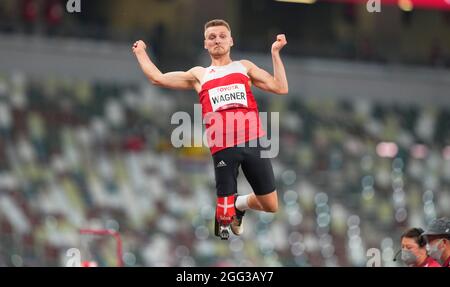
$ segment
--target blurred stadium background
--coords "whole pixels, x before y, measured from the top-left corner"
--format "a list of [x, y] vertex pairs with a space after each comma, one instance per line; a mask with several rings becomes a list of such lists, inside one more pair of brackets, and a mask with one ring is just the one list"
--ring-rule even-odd
[[[124, 266], [366, 266], [368, 248], [379, 248], [383, 266], [401, 266], [391, 260], [399, 246], [399, 236], [408, 227], [424, 227], [432, 219], [450, 214], [450, 1], [414, 0], [382, 1], [381, 13], [368, 13], [365, 1], [305, 1], [313, 4], [286, 3], [269, 0], [179, 0], [81, 1], [81, 13], [67, 13], [65, 0], [1, 0], [0, 5], [0, 266], [64, 266], [69, 248], [82, 248], [84, 239], [77, 231], [82, 228], [118, 230], [122, 236]], [[162, 71], [185, 70], [197, 64], [209, 65], [208, 58], [203, 49], [203, 24], [211, 18], [224, 18], [231, 24], [235, 43], [232, 53], [233, 59], [246, 58], [271, 71], [270, 46], [276, 33], [287, 34], [288, 44], [282, 53], [290, 84], [290, 95], [281, 97], [254, 90], [261, 110], [280, 112], [280, 155], [273, 160], [281, 208], [277, 214], [249, 212], [245, 218], [245, 235], [224, 242], [213, 236], [215, 194], [212, 162], [208, 148], [172, 148], [169, 138], [174, 127], [169, 119], [176, 110], [192, 113], [197, 99], [195, 92], [178, 92], [155, 88], [145, 80], [131, 51], [131, 44], [138, 39], [146, 41], [153, 58]], [[115, 241], [104, 240], [85, 247], [100, 266], [116, 266]], [[251, 189], [241, 173], [238, 192], [249, 193]]]

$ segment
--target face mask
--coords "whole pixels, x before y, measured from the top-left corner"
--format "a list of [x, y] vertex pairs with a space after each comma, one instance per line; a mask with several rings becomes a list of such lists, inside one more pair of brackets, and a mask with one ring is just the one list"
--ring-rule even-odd
[[442, 265], [444, 263], [442, 259], [441, 259], [443, 252], [443, 250], [439, 250], [439, 248], [438, 247], [442, 240], [441, 238], [438, 242], [432, 245], [428, 244], [428, 252], [431, 257], [437, 261]]
[[408, 266], [415, 265], [417, 261], [417, 257], [412, 251], [404, 249], [402, 249], [401, 254], [401, 260], [407, 264]]

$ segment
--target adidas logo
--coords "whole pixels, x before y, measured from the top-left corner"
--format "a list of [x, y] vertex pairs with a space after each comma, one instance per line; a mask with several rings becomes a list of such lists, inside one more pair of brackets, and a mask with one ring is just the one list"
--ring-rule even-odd
[[216, 71], [213, 69], [211, 69], [209, 73], [214, 73]]
[[217, 165], [216, 167], [218, 168], [227, 166], [227, 165], [222, 159]]

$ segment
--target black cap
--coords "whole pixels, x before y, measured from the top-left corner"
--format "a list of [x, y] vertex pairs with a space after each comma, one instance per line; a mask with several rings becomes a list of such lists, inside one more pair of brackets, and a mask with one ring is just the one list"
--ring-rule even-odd
[[425, 231], [421, 236], [425, 236], [444, 235], [450, 235], [450, 219], [446, 218], [440, 218], [432, 221], [428, 226]]

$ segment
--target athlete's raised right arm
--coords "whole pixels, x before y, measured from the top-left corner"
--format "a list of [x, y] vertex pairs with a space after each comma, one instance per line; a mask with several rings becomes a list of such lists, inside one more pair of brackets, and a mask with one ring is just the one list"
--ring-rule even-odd
[[186, 72], [180, 71], [174, 72], [162, 73], [154, 64], [150, 59], [145, 50], [147, 45], [141, 40], [134, 42], [132, 49], [139, 63], [142, 70], [148, 79], [155, 85], [166, 88], [175, 89], [195, 89], [196, 85], [198, 85], [198, 80], [194, 75], [194, 71], [200, 67], [195, 67]]

